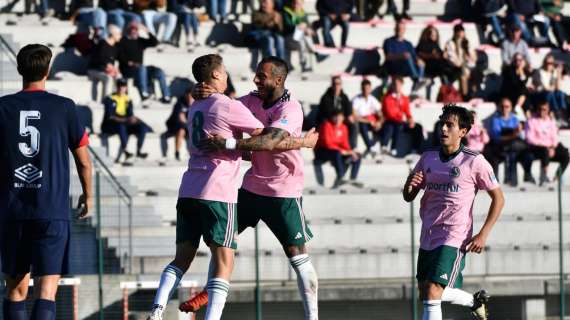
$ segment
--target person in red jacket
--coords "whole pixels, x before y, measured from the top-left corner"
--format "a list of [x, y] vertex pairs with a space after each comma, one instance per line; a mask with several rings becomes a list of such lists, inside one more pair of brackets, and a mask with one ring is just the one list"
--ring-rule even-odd
[[[410, 103], [409, 99], [403, 92], [403, 78], [399, 77], [392, 77], [392, 86], [388, 93], [384, 96], [382, 103], [382, 112], [384, 119], [383, 126], [380, 133], [382, 150], [385, 152], [390, 152], [393, 156], [397, 155], [398, 142], [403, 130], [411, 134], [412, 144], [412, 150], [420, 151], [421, 145], [423, 141], [423, 133], [420, 125], [415, 123], [410, 110]], [[391, 147], [387, 147], [391, 139]]]
[[347, 183], [343, 178], [350, 165], [351, 168], [350, 179], [349, 183], [357, 187], [362, 187], [362, 184], [356, 181], [361, 161], [361, 156], [350, 147], [348, 129], [344, 122], [345, 119], [342, 110], [337, 110], [331, 114], [332, 115], [319, 126], [319, 139], [315, 151], [315, 158], [313, 161], [317, 182], [320, 186], [324, 184], [324, 177], [321, 165], [327, 162], [331, 162], [336, 172], [337, 176], [332, 188], [336, 188], [343, 184]]

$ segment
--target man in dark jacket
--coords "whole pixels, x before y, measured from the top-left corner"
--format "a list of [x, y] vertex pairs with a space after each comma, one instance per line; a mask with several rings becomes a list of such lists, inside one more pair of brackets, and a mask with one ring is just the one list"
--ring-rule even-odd
[[[149, 90], [149, 80], [158, 79], [162, 93], [161, 101], [165, 103], [170, 102], [171, 97], [164, 73], [160, 68], [152, 66], [146, 66], [143, 61], [145, 48], [154, 47], [158, 45], [158, 40], [148, 30], [145, 26], [136, 22], [132, 22], [128, 27], [127, 35], [120, 41], [118, 49], [119, 53], [119, 67], [123, 76], [127, 78], [134, 78], [136, 86], [140, 93], [142, 99], [145, 100], [149, 98], [151, 93]], [[139, 36], [139, 28], [148, 34], [148, 38], [143, 38]]]
[[351, 102], [347, 95], [343, 92], [342, 85], [342, 81], [340, 76], [333, 76], [331, 86], [327, 90], [320, 100], [316, 118], [316, 122], [317, 128], [325, 121], [333, 116], [338, 110], [342, 111], [347, 126], [349, 131], [349, 142], [352, 149], [356, 148], [357, 142], [357, 136], [358, 132], [356, 123], [353, 114], [353, 110]]
[[316, 5], [320, 20], [321, 25], [323, 29], [323, 35], [325, 46], [330, 47], [335, 47], [334, 41], [331, 34], [331, 30], [335, 25], [340, 25], [342, 29], [341, 42], [341, 48], [346, 47], [349, 29], [349, 22], [353, 8], [353, 1], [347, 0], [318, 0]]
[[132, 102], [128, 96], [128, 86], [126, 80], [120, 78], [117, 82], [117, 89], [116, 93], [105, 98], [103, 102], [104, 106], [104, 115], [101, 127], [101, 132], [109, 135], [118, 134], [120, 138], [120, 148], [115, 161], [117, 164], [124, 153], [127, 159], [133, 156], [126, 150], [129, 135], [133, 134], [137, 136], [137, 148], [136, 157], [145, 159], [149, 154], [141, 152], [147, 131], [152, 133], [152, 129], [145, 123], [134, 115]]
[[[122, 31], [116, 25], [109, 25], [108, 30], [109, 36], [105, 39], [98, 42], [93, 49], [89, 60], [87, 74], [92, 83], [91, 96], [93, 101], [100, 101], [111, 93], [113, 83], [119, 72], [115, 65], [118, 56], [117, 45], [121, 39]], [[102, 89], [101, 100], [98, 100], [98, 83], [102, 82]]]

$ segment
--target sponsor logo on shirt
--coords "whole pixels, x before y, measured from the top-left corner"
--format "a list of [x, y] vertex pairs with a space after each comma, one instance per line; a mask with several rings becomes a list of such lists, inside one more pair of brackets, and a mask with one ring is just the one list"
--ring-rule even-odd
[[459, 184], [455, 185], [448, 183], [427, 183], [426, 186], [426, 190], [432, 190], [449, 192], [454, 193], [459, 192]]
[[279, 123], [284, 125], [288, 124], [288, 120], [286, 118], [282, 118], [279, 122]]
[[451, 177], [455, 177], [455, 178], [459, 177], [461, 173], [459, 168], [457, 167], [453, 167], [450, 171], [450, 173], [449, 173]]
[[32, 164], [29, 163], [25, 165], [18, 168], [14, 170], [14, 176], [25, 183], [18, 182], [14, 183], [14, 187], [19, 188], [41, 188], [41, 184], [33, 184], [33, 182], [43, 177], [43, 172]]

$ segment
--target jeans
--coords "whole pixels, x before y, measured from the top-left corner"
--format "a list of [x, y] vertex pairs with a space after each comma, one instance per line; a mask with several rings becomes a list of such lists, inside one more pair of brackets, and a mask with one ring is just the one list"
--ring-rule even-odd
[[[207, 10], [209, 17], [217, 22], [221, 22], [221, 19], [225, 19], [227, 15], [227, 0], [209, 0]], [[219, 19], [218, 17], [219, 14]]]
[[380, 132], [373, 132], [373, 136], [371, 139], [370, 135], [370, 131], [373, 131], [372, 126], [368, 123], [358, 123], [359, 130], [366, 147], [366, 150], [369, 151], [380, 139]]
[[546, 99], [548, 102], [551, 108], [554, 112], [558, 112], [562, 110], [567, 110], [565, 93], [559, 90], [554, 90], [556, 91], [546, 91], [545, 94]]
[[280, 58], [285, 59], [285, 41], [283, 36], [275, 32], [268, 30], [254, 30], [250, 32], [250, 35], [261, 50], [263, 57], [271, 56], [274, 55]]
[[385, 62], [385, 67], [389, 75], [397, 75], [407, 77], [411, 77], [415, 80], [420, 79], [424, 77], [425, 70], [425, 66], [418, 66], [411, 56], [406, 59], [404, 60], [391, 60]]
[[389, 121], [385, 121], [381, 130], [381, 145], [385, 148], [391, 140], [391, 145], [390, 150], [397, 150], [398, 141], [403, 128], [403, 124], [398, 122]]
[[160, 12], [152, 10], [146, 10], [142, 13], [144, 20], [145, 24], [151, 34], [157, 36], [157, 30], [154, 26], [158, 26], [161, 24], [165, 24], [165, 29], [161, 38], [162, 43], [170, 40], [174, 31], [176, 27], [177, 20], [177, 16], [173, 13], [169, 12]]
[[334, 21], [328, 16], [325, 15], [320, 17], [322, 23], [324, 44], [328, 47], [335, 47], [334, 41], [331, 34], [331, 30], [335, 25], [340, 25], [342, 29], [341, 40], [341, 47], [346, 47], [349, 29], [349, 21], [344, 21], [339, 17]]
[[133, 12], [126, 11], [122, 9], [115, 9], [107, 12], [108, 18], [108, 24], [113, 24], [123, 30], [125, 26], [133, 21], [140, 23], [142, 23], [141, 17], [137, 14]]
[[356, 181], [361, 163], [361, 159], [354, 160], [351, 156], [343, 156], [340, 151], [320, 148], [317, 149], [315, 149], [315, 158], [313, 162], [317, 182], [320, 186], [324, 184], [324, 175], [322, 169], [322, 164], [330, 161], [333, 166], [337, 175], [336, 180], [339, 181], [344, 177], [349, 165], [351, 168], [350, 179]]
[[88, 32], [90, 27], [95, 28], [100, 30], [99, 36], [104, 40], [107, 36], [107, 28], [106, 30], [107, 22], [107, 13], [103, 10], [99, 8], [80, 8], [79, 13], [77, 18], [79, 31]]
[[[91, 95], [92, 101], [100, 101], [106, 97], [111, 93], [114, 80], [115, 79], [106, 73], [107, 72], [91, 69], [93, 70], [87, 70], [87, 74], [89, 79], [92, 83]], [[98, 100], [98, 85], [100, 81], [102, 85], [102, 89], [101, 100]]]
[[195, 13], [191, 11], [187, 11], [183, 8], [179, 8], [178, 13], [179, 22], [181, 23], [187, 36], [187, 38], [190, 34], [191, 31], [195, 38], [196, 37], [198, 33], [199, 29], [199, 22], [197, 17]]
[[493, 15], [489, 17], [488, 17], [493, 31], [500, 41], [504, 40], [505, 39], [505, 35], [503, 30], [498, 16], [497, 15]]
[[153, 84], [153, 80], [158, 80], [163, 98], [170, 98], [170, 90], [167, 84], [165, 75], [162, 69], [152, 66], [143, 66], [138, 67], [135, 73], [135, 83], [140, 93], [141, 97], [146, 98], [150, 95], [151, 91], [149, 89], [149, 80], [151, 80], [150, 84]]
[[[534, 35], [531, 29], [529, 29], [528, 24], [530, 17], [527, 17], [524, 22], [520, 18], [516, 13], [511, 15], [512, 22], [520, 27], [521, 29], [524, 40], [530, 43], [532, 43], [535, 39]], [[542, 37], [548, 38], [548, 32], [550, 28], [550, 20], [548, 17], [544, 17], [545, 19], [544, 23], [540, 23], [541, 26], [540, 31]]]

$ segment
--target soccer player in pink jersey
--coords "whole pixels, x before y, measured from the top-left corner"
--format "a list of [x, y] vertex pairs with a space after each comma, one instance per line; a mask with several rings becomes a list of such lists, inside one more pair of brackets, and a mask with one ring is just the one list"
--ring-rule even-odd
[[[210, 54], [198, 58], [193, 62], [192, 71], [196, 80], [207, 84], [215, 89], [215, 93], [206, 98], [194, 102], [188, 114], [192, 156], [188, 163], [188, 169], [182, 178], [177, 206], [176, 257], [163, 271], [149, 320], [160, 320], [168, 300], [178, 285], [183, 275], [188, 269], [198, 250], [201, 237], [210, 248], [212, 255], [206, 288], [209, 298], [205, 320], [220, 320], [229, 289], [229, 281], [233, 267], [234, 251], [237, 247], [236, 239], [238, 227], [237, 209], [239, 170], [242, 152], [235, 149], [237, 138], [246, 133], [254, 137], [239, 142], [260, 145], [256, 150], [287, 150], [292, 147], [315, 146], [318, 136], [312, 133], [304, 138], [294, 139], [264, 131], [264, 125], [241, 102], [231, 99], [223, 94], [227, 87], [227, 75], [221, 56]], [[196, 147], [208, 136], [220, 136], [228, 142], [224, 149], [214, 152], [204, 152]]]
[[[468, 149], [461, 144], [461, 139], [467, 135], [473, 123], [473, 117], [467, 109], [453, 105], [446, 105], [440, 118], [442, 122], [441, 133], [441, 147], [436, 150], [424, 152], [405, 184], [403, 195], [405, 201], [409, 202], [414, 200], [421, 189], [425, 191], [421, 200], [420, 213], [422, 224], [417, 272], [420, 294], [424, 307], [423, 320], [442, 320], [441, 302], [445, 301], [471, 308], [472, 318], [482, 320], [488, 319], [488, 310], [486, 304], [489, 297], [483, 289], [473, 295], [460, 289], [462, 285], [462, 272], [465, 262], [466, 252], [482, 253], [488, 237], [504, 206], [504, 197], [490, 165], [483, 156]], [[480, 190], [487, 191], [492, 201], [485, 221], [479, 233], [473, 236], [473, 205], [476, 194]]]
[[[207, 149], [214, 150], [224, 149], [229, 145], [243, 151], [256, 151], [251, 154], [252, 167], [246, 172], [238, 197], [238, 208], [240, 215], [238, 222], [238, 232], [240, 233], [248, 227], [255, 227], [260, 220], [264, 222], [279, 240], [297, 276], [297, 281], [305, 312], [305, 320], [318, 320], [318, 281], [316, 272], [310, 260], [306, 244], [313, 236], [311, 231], [305, 221], [305, 217], [302, 207], [302, 192], [304, 185], [304, 162], [299, 150], [300, 145], [293, 139], [287, 144], [292, 150], [281, 152], [267, 150], [264, 139], [240, 139], [236, 140], [214, 137], [207, 140]], [[264, 131], [267, 135], [288, 138], [301, 138], [303, 119], [302, 107], [299, 102], [291, 97], [290, 92], [284, 87], [288, 72], [287, 63], [278, 57], [266, 57], [258, 64], [254, 82], [258, 90], [238, 99], [265, 125]], [[207, 299], [204, 292], [180, 306], [182, 310], [196, 310]], [[209, 89], [202, 87], [203, 94]]]

